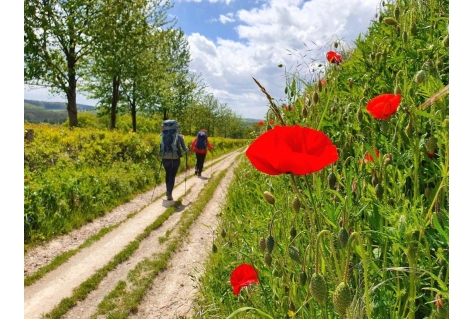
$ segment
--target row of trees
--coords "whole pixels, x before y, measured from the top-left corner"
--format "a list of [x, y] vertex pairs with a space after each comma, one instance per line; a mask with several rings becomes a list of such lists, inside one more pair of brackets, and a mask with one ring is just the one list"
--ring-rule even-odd
[[[78, 126], [76, 95], [78, 91], [87, 93], [89, 97], [98, 101], [99, 115], [110, 117], [110, 129], [115, 129], [117, 114], [130, 113], [132, 120], [132, 130], [137, 131], [137, 114], [150, 115], [159, 114], [163, 119], [174, 118], [180, 120], [192, 133], [194, 126], [211, 128], [211, 132], [222, 125], [224, 131], [236, 125], [242, 127], [243, 121], [224, 104], [219, 103], [213, 96], [204, 92], [205, 87], [198, 76], [189, 72], [190, 55], [188, 42], [182, 30], [175, 28], [175, 20], [168, 17], [168, 11], [173, 7], [169, 0], [24, 0], [24, 75], [25, 83], [50, 87], [51, 93], [64, 94], [67, 99], [67, 108], [70, 127]], [[204, 115], [210, 115], [208, 119], [192, 115], [199, 111]]]

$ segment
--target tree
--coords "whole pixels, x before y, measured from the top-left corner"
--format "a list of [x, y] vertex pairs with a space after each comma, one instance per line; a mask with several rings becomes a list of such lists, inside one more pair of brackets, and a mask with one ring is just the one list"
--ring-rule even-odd
[[72, 1], [62, 0], [24, 0], [24, 77], [25, 83], [46, 86], [53, 93], [65, 94], [67, 99], [67, 108], [70, 128], [78, 125], [76, 96], [77, 82], [83, 73], [82, 62], [96, 46], [95, 39], [91, 34], [91, 26], [99, 13], [97, 1], [91, 0], [76, 0]]

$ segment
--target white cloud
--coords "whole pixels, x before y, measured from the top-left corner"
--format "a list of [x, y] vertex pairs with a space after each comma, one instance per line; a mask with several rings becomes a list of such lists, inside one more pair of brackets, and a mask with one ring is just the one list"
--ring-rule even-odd
[[222, 15], [219, 16], [219, 21], [223, 24], [225, 24], [229, 22], [233, 22], [236, 20], [233, 17], [233, 13], [229, 13], [225, 15], [220, 14]]
[[310, 71], [319, 63], [325, 63], [325, 54], [336, 39], [351, 45], [360, 33], [366, 32], [370, 22], [374, 17], [379, 0], [349, 0], [336, 2], [327, 0], [302, 1], [296, 0], [283, 1], [273, 0], [267, 2], [260, 7], [236, 12], [235, 17], [237, 25], [236, 30], [241, 42], [219, 39], [214, 43], [198, 33], [188, 37], [192, 57], [191, 68], [202, 75], [203, 81], [209, 86], [209, 90], [221, 103], [226, 103], [237, 113], [244, 117], [263, 118], [268, 108], [268, 100], [251, 78], [255, 77], [273, 98], [284, 101], [285, 68], [278, 68], [279, 63], [284, 64], [288, 73], [297, 72], [311, 76]]

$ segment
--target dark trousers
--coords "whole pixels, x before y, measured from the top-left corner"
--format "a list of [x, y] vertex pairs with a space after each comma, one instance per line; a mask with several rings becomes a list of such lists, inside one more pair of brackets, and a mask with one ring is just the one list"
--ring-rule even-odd
[[180, 159], [163, 159], [162, 162], [166, 173], [165, 177], [166, 187], [166, 191], [168, 196], [172, 196], [172, 192], [174, 187], [176, 175], [180, 165]]
[[199, 173], [201, 173], [203, 168], [204, 162], [206, 155], [207, 154], [204, 154], [196, 153], [196, 171]]

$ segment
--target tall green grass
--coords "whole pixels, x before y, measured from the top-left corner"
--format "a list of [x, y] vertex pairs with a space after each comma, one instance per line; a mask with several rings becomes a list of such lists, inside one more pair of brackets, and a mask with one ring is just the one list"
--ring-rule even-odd
[[[318, 172], [304, 176], [281, 175], [271, 176], [259, 172], [247, 160], [241, 163], [229, 192], [227, 204], [222, 210], [221, 230], [223, 235], [215, 244], [219, 249], [209, 260], [201, 284], [198, 305], [202, 318], [246, 317], [296, 318], [447, 318], [449, 305], [449, 78], [448, 1], [408, 1], [382, 1], [381, 9], [365, 35], [360, 36], [354, 49], [343, 51], [338, 40], [325, 51], [336, 50], [343, 56], [341, 65], [327, 64], [321, 74], [324, 79], [300, 73], [286, 74], [288, 107], [271, 105], [266, 119], [270, 130], [274, 124], [306, 126], [324, 132], [338, 148], [339, 158], [337, 162]], [[402, 100], [397, 112], [388, 120], [376, 120], [366, 110], [367, 103], [379, 94], [401, 94]], [[235, 297], [229, 281], [232, 270], [241, 263], [250, 263], [258, 270], [259, 284], [247, 286]], [[270, 192], [275, 198], [274, 206], [266, 201], [263, 192]], [[345, 291], [346, 306], [339, 299], [341, 286], [349, 287]], [[273, 250], [267, 249], [270, 235], [275, 242]], [[293, 203], [296, 197], [300, 203], [299, 209]], [[368, 153], [373, 161], [364, 161]]]

